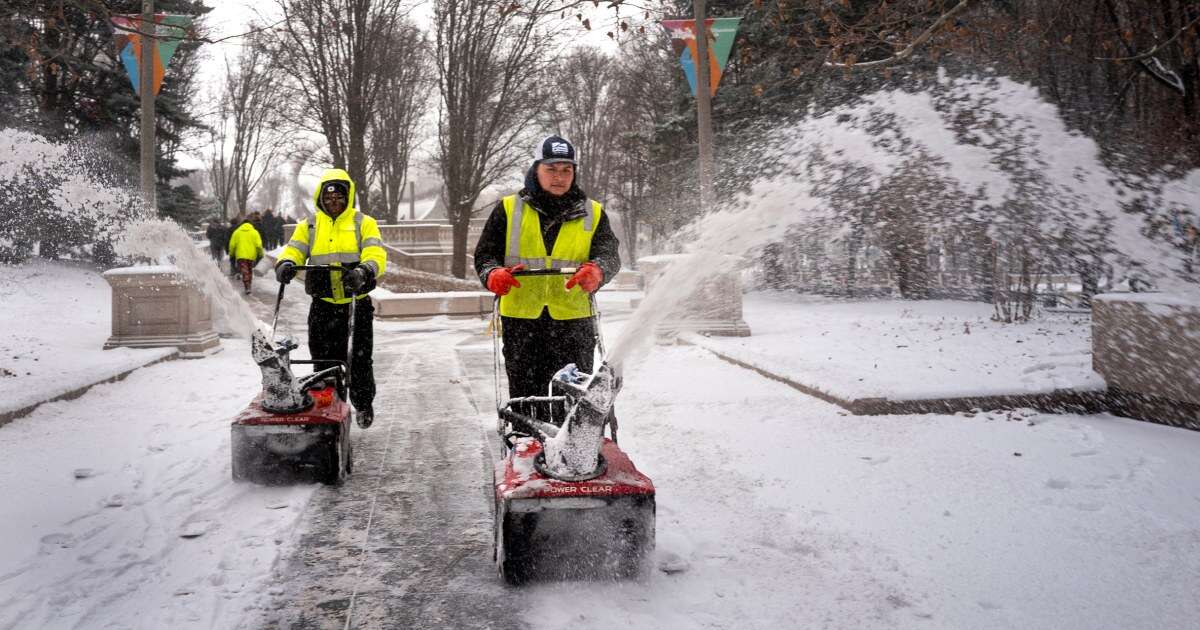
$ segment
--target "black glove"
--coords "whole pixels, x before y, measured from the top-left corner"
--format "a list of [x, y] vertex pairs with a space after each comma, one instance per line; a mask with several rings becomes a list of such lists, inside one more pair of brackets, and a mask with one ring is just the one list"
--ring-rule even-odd
[[367, 267], [361, 265], [343, 275], [343, 284], [346, 289], [356, 294], [365, 287], [370, 278], [371, 270]]
[[282, 261], [275, 267], [275, 272], [278, 282], [285, 284], [289, 283], [296, 275], [295, 264], [290, 261]]

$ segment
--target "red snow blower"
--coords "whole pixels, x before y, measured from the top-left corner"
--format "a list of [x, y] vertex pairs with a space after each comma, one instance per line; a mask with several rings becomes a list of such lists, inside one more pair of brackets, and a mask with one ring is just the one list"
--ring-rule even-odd
[[[500, 405], [499, 299], [493, 308], [493, 343], [496, 399], [498, 403], [498, 431], [503, 445], [501, 458], [494, 466], [495, 532], [494, 560], [503, 579], [514, 586], [531, 580], [564, 579], [627, 578], [639, 575], [655, 544], [655, 489], [651, 480], [640, 472], [618, 446], [612, 405], [622, 383], [607, 362], [595, 298], [591, 297], [592, 320], [601, 362], [593, 374], [582, 373], [571, 363], [556, 373], [549, 384], [548, 395], [513, 398]], [[562, 275], [568, 278], [576, 269], [522, 271], [513, 275]], [[610, 437], [603, 437], [607, 425]]]
[[[247, 480], [259, 483], [283, 483], [314, 478], [326, 484], [340, 484], [352, 470], [351, 420], [354, 412], [347, 400], [350, 382], [349, 366], [353, 355], [354, 320], [356, 299], [352, 293], [349, 311], [349, 340], [346, 360], [297, 379], [290, 368], [294, 364], [316, 364], [314, 360], [292, 360], [289, 353], [299, 346], [292, 338], [283, 338], [273, 343], [260, 331], [255, 331], [251, 339], [251, 353], [262, 372], [262, 390], [232, 422], [232, 475], [235, 480]], [[349, 268], [323, 265], [297, 265], [295, 269], [327, 273], [345, 271]], [[281, 283], [275, 307], [271, 333], [273, 340], [286, 284]]]

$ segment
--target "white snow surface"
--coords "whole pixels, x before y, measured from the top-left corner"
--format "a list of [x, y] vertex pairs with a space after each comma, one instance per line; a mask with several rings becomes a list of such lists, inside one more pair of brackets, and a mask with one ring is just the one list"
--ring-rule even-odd
[[[626, 367], [625, 386], [616, 403], [623, 447], [658, 487], [657, 547], [653, 569], [641, 582], [535, 584], [519, 594], [531, 628], [1114, 628], [1191, 628], [1200, 612], [1200, 519], [1200, 433], [1107, 416], [1048, 415], [1027, 411], [955, 416], [859, 417], [718, 359], [699, 347], [655, 345]], [[249, 622], [278, 591], [268, 582], [272, 565], [293, 551], [297, 524], [316, 486], [260, 487], [229, 481], [228, 423], [260, 379], [243, 340], [222, 339], [225, 351], [203, 359], [169, 361], [138, 370], [123, 381], [97, 386], [79, 399], [48, 404], [0, 430], [0, 628], [235, 628]], [[893, 303], [816, 303], [779, 294], [751, 295], [746, 302], [746, 319], [781, 357], [805, 345], [819, 320], [846, 319], [845, 325], [827, 330], [828, 345], [897, 333], [930, 335], [936, 321], [930, 312], [914, 319]], [[29, 310], [5, 309], [2, 319], [51, 340], [65, 325], [41, 314], [108, 305], [87, 283], [102, 285], [100, 275], [66, 267], [48, 274], [59, 283], [27, 283]], [[975, 306], [941, 301], [928, 307], [946, 313], [946, 333], [980, 315]], [[605, 333], [611, 339], [634, 321], [618, 300], [605, 300]], [[973, 324], [971, 337], [985, 348], [1001, 346], [1012, 329]], [[475, 340], [481, 323], [435, 318], [425, 324]], [[902, 362], [906, 350], [882, 343], [875, 350], [882, 361]], [[56, 348], [50, 343], [29, 347], [32, 355], [47, 358]], [[403, 329], [381, 324], [377, 345]], [[1008, 361], [1035, 364], [1041, 357], [1012, 357]], [[1022, 329], [1030, 336], [1042, 322]]]
[[992, 305], [958, 301], [839, 301], [781, 292], [747, 294], [744, 304], [745, 318], [753, 333], [748, 338], [686, 336], [687, 341], [713, 349], [724, 355], [845, 400], [876, 398], [903, 400], [1046, 393], [1059, 389], [1104, 390], [1104, 379], [1092, 370], [1089, 314], [1047, 314], [1026, 324], [1004, 324], [992, 321]]
[[939, 628], [1049, 628], [1061, 629], [1194, 628], [1200, 602], [1193, 594], [1200, 581], [1200, 485], [1193, 472], [1200, 459], [1200, 434], [1108, 416], [1047, 415], [1026, 411], [958, 416], [856, 416], [712, 357], [699, 347], [658, 347], [626, 375], [626, 386], [617, 402], [622, 446], [657, 487], [657, 563], [679, 573], [654, 572], [642, 583], [549, 585], [536, 588], [528, 619], [535, 628]]
[[12, 412], [113, 377], [174, 353], [174, 348], [158, 349], [102, 348], [111, 333], [111, 288], [105, 280], [93, 271], [78, 267], [34, 262], [20, 267], [0, 266], [0, 295], [4, 296], [3, 334], [0, 338], [0, 412]]
[[[231, 482], [229, 468], [229, 421], [245, 406], [261, 378], [245, 340], [222, 339], [224, 351], [202, 360], [171, 360], [137, 370], [120, 382], [98, 385], [76, 400], [48, 403], [0, 428], [0, 585], [0, 628], [233, 628], [265, 594], [265, 581], [275, 561], [289, 550], [295, 525], [316, 485], [267, 488]], [[174, 350], [100, 349], [110, 332], [110, 287], [97, 272], [75, 266], [37, 262], [6, 269], [0, 277], [6, 298], [3, 366], [21, 375], [0, 379], [4, 402], [46, 400], [69, 388], [92, 384]]]

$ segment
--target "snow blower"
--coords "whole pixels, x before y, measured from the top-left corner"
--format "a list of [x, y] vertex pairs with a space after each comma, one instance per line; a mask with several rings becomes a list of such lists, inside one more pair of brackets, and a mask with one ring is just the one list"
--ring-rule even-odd
[[[294, 364], [317, 364], [312, 360], [292, 360], [289, 353], [299, 346], [290, 336], [273, 342], [261, 331], [255, 331], [251, 339], [251, 352], [262, 373], [262, 390], [231, 423], [232, 476], [236, 480], [247, 480], [259, 483], [279, 483], [310, 478], [332, 485], [340, 484], [352, 470], [351, 420], [354, 412], [348, 400], [356, 299], [351, 299], [349, 313], [349, 338], [347, 360], [297, 379], [290, 368]], [[280, 283], [271, 332], [273, 340], [286, 284]], [[295, 269], [328, 273], [346, 268], [324, 265], [304, 265]]]
[[[592, 320], [601, 362], [592, 375], [579, 371], [573, 363], [561, 368], [550, 381], [547, 396], [517, 397], [500, 404], [499, 369], [499, 299], [493, 308], [493, 344], [496, 398], [498, 402], [498, 430], [503, 445], [501, 459], [495, 463], [493, 480], [495, 505], [494, 556], [500, 576], [511, 585], [533, 580], [564, 579], [626, 578], [639, 576], [655, 542], [655, 489], [651, 480], [640, 472], [617, 444], [613, 402], [621, 386], [620, 378], [607, 363], [595, 298], [591, 297]], [[517, 272], [513, 275], [572, 275], [575, 268]]]

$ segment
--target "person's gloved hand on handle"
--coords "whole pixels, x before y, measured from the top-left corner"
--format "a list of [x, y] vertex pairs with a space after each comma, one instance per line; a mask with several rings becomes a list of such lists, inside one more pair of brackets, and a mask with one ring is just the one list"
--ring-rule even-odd
[[582, 289], [588, 293], [594, 293], [598, 290], [603, 279], [603, 272], [599, 266], [593, 262], [589, 261], [582, 264], [571, 278], [567, 281], [565, 286], [568, 290], [577, 285]]
[[522, 284], [513, 276], [513, 272], [519, 272], [527, 267], [523, 264], [519, 264], [511, 267], [497, 267], [489, 272], [486, 283], [488, 290], [499, 296], [505, 296], [512, 288], [519, 288]]
[[276, 277], [279, 283], [284, 284], [288, 284], [296, 275], [295, 265], [293, 262], [285, 260], [276, 265], [275, 270]]
[[365, 265], [360, 265], [343, 274], [343, 284], [345, 288], [354, 293], [357, 293], [366, 286], [370, 279], [371, 269]]

